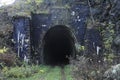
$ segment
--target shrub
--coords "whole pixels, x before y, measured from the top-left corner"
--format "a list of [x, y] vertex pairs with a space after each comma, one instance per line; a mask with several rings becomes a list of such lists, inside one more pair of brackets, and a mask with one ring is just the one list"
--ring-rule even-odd
[[16, 61], [17, 59], [15, 54], [4, 53], [6, 54], [0, 54], [0, 63], [2, 63], [6, 65], [7, 66], [12, 66], [16, 64]]
[[30, 66], [26, 65], [28, 66], [24, 66], [18, 67], [19, 66], [15, 67], [9, 67], [11, 68], [5, 67], [3, 68], [2, 71], [5, 77], [10, 78], [24, 78], [29, 77], [33, 75], [34, 75], [34, 74], [39, 72], [39, 66]]
[[75, 59], [71, 59], [70, 61], [72, 68], [72, 73], [73, 77], [77, 80], [102, 80], [104, 72], [108, 69], [109, 65], [106, 63], [100, 64], [102, 63], [97, 62], [99, 63], [93, 62], [92, 61], [92, 60], [83, 56], [77, 56], [77, 58]]

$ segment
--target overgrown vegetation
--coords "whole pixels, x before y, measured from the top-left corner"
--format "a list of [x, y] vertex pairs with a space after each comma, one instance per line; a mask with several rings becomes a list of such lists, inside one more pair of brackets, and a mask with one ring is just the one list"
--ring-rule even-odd
[[[17, 67], [19, 66], [15, 67], [11, 68], [13, 67], [8, 68], [10, 67], [4, 67], [2, 70], [3, 73], [5, 77], [10, 78], [26, 78], [34, 75], [39, 72], [44, 73], [44, 69], [43, 71], [44, 68], [41, 67], [36, 65], [35, 66], [31, 65], [33, 66], [25, 66]], [[46, 67], [46, 69], [47, 69], [47, 68]]]
[[[90, 17], [93, 22], [93, 23], [87, 26], [92, 27], [97, 24], [97, 28], [102, 36], [102, 40], [103, 42], [102, 47], [103, 53], [102, 59], [102, 63], [97, 60], [95, 61], [97, 62], [92, 61], [92, 59], [88, 57], [81, 56], [77, 56], [76, 60], [72, 59], [71, 60], [72, 74], [75, 80], [103, 80], [103, 75], [107, 69], [111, 67], [112, 65], [119, 64], [119, 58], [120, 58], [118, 54], [119, 54], [120, 45], [118, 42], [117, 45], [117, 49], [115, 49], [116, 47], [116, 45], [114, 45], [114, 41], [116, 37], [116, 36], [120, 34], [119, 29], [120, 31], [120, 17], [119, 8], [120, 8], [119, 4], [120, 4], [119, 0], [85, 0], [85, 3], [89, 1], [90, 5], [89, 6], [91, 10]], [[11, 35], [12, 37], [12, 30], [11, 20], [12, 20], [11, 16], [19, 15], [22, 16], [28, 16], [30, 17], [31, 12], [40, 13], [48, 13], [49, 11], [50, 5], [49, 2], [47, 3], [44, 2], [44, 0], [17, 0], [15, 4], [13, 6], [9, 6], [0, 8], [0, 47], [1, 51], [4, 47], [6, 47], [10, 49], [10, 51], [0, 54], [0, 66], [2, 70], [1, 72], [0, 70], [0, 80], [5, 80], [3, 79], [12, 80], [49, 80], [54, 80], [55, 78], [59, 80], [60, 80], [60, 68], [58, 67], [54, 67], [54, 69], [50, 67], [41, 65], [40, 66], [36, 65], [21, 65], [21, 64], [12, 50], [12, 47], [9, 46], [12, 45]], [[68, 80], [73, 80], [73, 79], [70, 73], [71, 71], [70, 67], [68, 65], [66, 68], [65, 66], [65, 71], [67, 79]], [[78, 46], [78, 51], [82, 54], [84, 54], [86, 50], [86, 46]], [[68, 8], [72, 7], [68, 4], [66, 5], [61, 7], [63, 8]], [[55, 2], [56, 4], [57, 0], [51, 0], [54, 4]], [[55, 6], [56, 8], [60, 8], [61, 6]], [[62, 3], [61, 2], [62, 0], [58, 0], [58, 2]], [[74, 0], [70, 0], [71, 3]], [[94, 56], [95, 59], [98, 57]], [[49, 72], [50, 68], [51, 70], [49, 74]]]
[[[90, 61], [92, 60], [83, 56], [76, 56], [78, 57], [74, 60], [75, 59], [71, 59], [72, 74], [75, 80], [111, 80], [109, 79], [105, 79], [104, 76], [105, 73], [107, 69], [108, 69], [113, 65], [110, 61], [109, 63], [109, 60], [103, 61], [105, 62], [99, 63], [100, 62], [97, 63], [93, 61]], [[109, 76], [110, 77], [114, 77], [114, 73], [113, 76]], [[120, 76], [115, 77], [117, 78]], [[109, 71], [108, 74], [109, 75]], [[111, 73], [112, 75], [112, 72]], [[116, 76], [116, 73], [115, 74]]]
[[[1, 80], [5, 79], [8, 80], [49, 80], [47, 79], [52, 80], [57, 80], [55, 79], [60, 80], [62, 79], [61, 67], [56, 66], [52, 67], [50, 66], [36, 65], [24, 65], [20, 67], [19, 66], [13, 67], [5, 67], [2, 69], [2, 73], [0, 73], [4, 75], [1, 77]], [[67, 67], [66, 65], [64, 69], [65, 73], [66, 78], [65, 76], [65, 78], [68, 80], [73, 80], [71, 73], [71, 69], [69, 65]]]

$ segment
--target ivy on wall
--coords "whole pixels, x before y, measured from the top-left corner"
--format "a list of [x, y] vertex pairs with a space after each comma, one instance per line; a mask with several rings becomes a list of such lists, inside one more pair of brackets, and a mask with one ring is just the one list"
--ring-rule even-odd
[[111, 52], [112, 49], [111, 49], [113, 42], [113, 41], [115, 34], [114, 27], [115, 25], [111, 22], [110, 22], [107, 24], [106, 25], [105, 29], [102, 30], [102, 33], [104, 45], [105, 49], [109, 52]]

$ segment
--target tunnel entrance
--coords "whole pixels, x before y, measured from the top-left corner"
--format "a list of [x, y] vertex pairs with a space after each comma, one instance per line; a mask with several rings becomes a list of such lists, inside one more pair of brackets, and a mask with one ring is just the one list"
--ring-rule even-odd
[[63, 64], [61, 65], [69, 64], [69, 58], [70, 56], [75, 57], [75, 50], [76, 52], [75, 47], [75, 38], [70, 28], [67, 27], [63, 25], [57, 25], [53, 27], [48, 30], [43, 39], [43, 60], [45, 64], [50, 65], [59, 65]]

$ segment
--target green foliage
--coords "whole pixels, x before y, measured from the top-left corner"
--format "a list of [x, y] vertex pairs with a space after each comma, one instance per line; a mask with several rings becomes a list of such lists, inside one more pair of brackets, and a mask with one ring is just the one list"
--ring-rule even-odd
[[110, 63], [112, 63], [114, 59], [116, 56], [115, 55], [111, 53], [112, 54], [105, 54], [104, 60]]
[[74, 80], [73, 77], [72, 75], [71, 77], [72, 73], [72, 69], [70, 65], [66, 65], [68, 66], [65, 66], [65, 70], [66, 78], [68, 80]]
[[32, 4], [34, 1], [37, 5], [43, 2], [43, 0], [26, 0], [26, 2], [24, 3], [28, 4]]
[[0, 54], [3, 54], [9, 51], [7, 50], [10, 48], [6, 48], [4, 45], [4, 48], [0, 49]]
[[[61, 72], [61, 67], [55, 66], [53, 67], [41, 65], [27, 65], [25, 66], [26, 65], [19, 67], [18, 66], [14, 67], [5, 67], [2, 69], [2, 73], [7, 80], [60, 80], [62, 79], [62, 75], [63, 75]], [[65, 66], [64, 71], [66, 80], [73, 80], [71, 73], [71, 70], [70, 65], [66, 65], [68, 66]]]
[[37, 11], [35, 10], [40, 11], [41, 7], [40, 8], [41, 3], [45, 0], [19, 0], [17, 1], [13, 4], [9, 6], [11, 7], [8, 7], [0, 8], [0, 12], [8, 11], [6, 12], [8, 12], [10, 16], [17, 16], [15, 15], [22, 16], [28, 16], [29, 17], [31, 12], [35, 12]]
[[38, 6], [40, 6], [43, 1], [44, 0], [26, 0], [25, 3], [27, 6], [25, 7], [29, 6], [29, 10], [32, 11], [36, 12], [34, 11], [36, 10], [40, 10], [37, 8], [41, 8]]
[[102, 29], [103, 42], [105, 47], [105, 50], [108, 52], [106, 53], [111, 53], [112, 51], [111, 47], [112, 47], [113, 40], [115, 35], [114, 27], [115, 25], [111, 22], [110, 22], [107, 24], [106, 25], [105, 29]]
[[85, 50], [85, 46], [80, 46], [79, 50], [80, 48], [80, 51], [84, 51]]
[[52, 70], [48, 73], [50, 74], [47, 74], [45, 78], [43, 79], [45, 80], [49, 80], [47, 79], [51, 80], [55, 80], [53, 79], [60, 80], [61, 76], [60, 72], [58, 71], [60, 71], [60, 67], [56, 67], [58, 66], [54, 67], [54, 69], [50, 69]]
[[49, 14], [49, 11], [47, 10], [43, 10], [45, 11], [38, 11], [35, 13], [47, 14]]
[[68, 9], [71, 7], [67, 4], [66, 3], [65, 8], [69, 8]]
[[34, 75], [34, 74], [39, 72], [39, 66], [26, 66], [18, 67], [19, 66], [12, 68], [4, 67], [2, 70], [3, 74], [8, 78], [11, 78], [9, 77], [14, 78], [24, 78], [29, 77], [33, 75]]
[[108, 23], [104, 23], [105, 27], [104, 25], [104, 28], [100, 28], [103, 39], [104, 49], [104, 60], [110, 63], [114, 62], [113, 61], [116, 57], [113, 51], [112, 46], [115, 34], [115, 28], [114, 30], [115, 24], [113, 24], [110, 20]]
[[104, 65], [104, 61], [101, 65], [101, 63], [97, 63], [88, 58], [87, 58], [83, 56], [77, 56], [77, 58], [78, 59], [74, 60], [75, 59], [71, 60], [72, 70], [71, 68], [72, 72], [73, 78], [75, 78], [75, 80], [103, 80], [103, 75], [105, 71], [109, 68], [110, 65], [111, 67], [111, 64], [105, 63]]
[[84, 48], [86, 47], [81, 45], [77, 43], [75, 44], [76, 50], [79, 52], [87, 50]]

